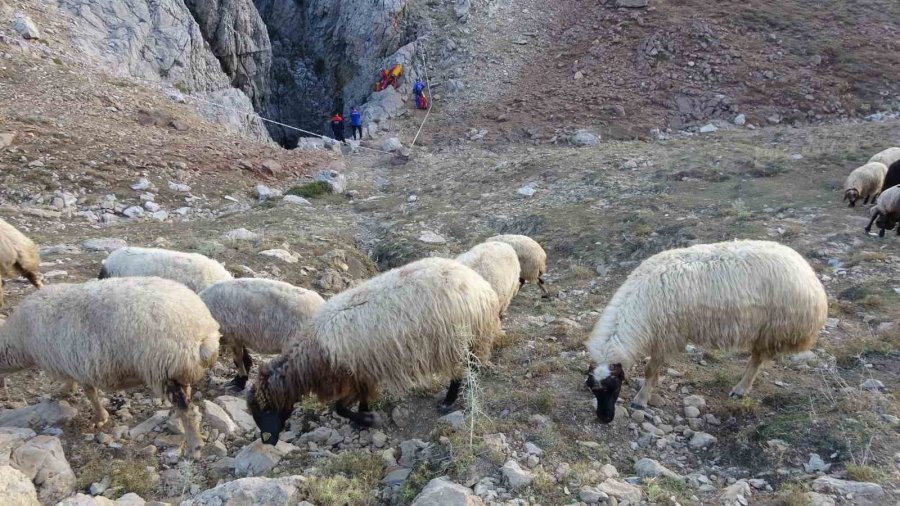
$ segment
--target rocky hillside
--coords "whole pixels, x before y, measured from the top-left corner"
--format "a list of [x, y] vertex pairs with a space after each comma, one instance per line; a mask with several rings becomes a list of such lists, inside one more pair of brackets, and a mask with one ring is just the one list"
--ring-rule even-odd
[[[886, 146], [900, 145], [900, 120], [847, 108], [858, 98], [875, 110], [890, 106], [896, 91], [881, 73], [854, 80], [850, 69], [872, 68], [874, 41], [889, 49], [892, 5], [878, 0], [843, 4], [790, 2], [625, 1], [647, 7], [617, 10], [610, 2], [453, 1], [356, 3], [231, 1], [0, 1], [0, 215], [39, 243], [45, 283], [81, 282], [95, 277], [108, 252], [124, 245], [155, 246], [203, 253], [223, 263], [234, 275], [279, 279], [331, 296], [385, 269], [428, 255], [453, 256], [494, 233], [528, 233], [548, 250], [549, 300], [527, 284], [512, 303], [492, 363], [473, 369], [454, 413], [435, 410], [445, 384], [378, 400], [380, 426], [360, 430], [312, 398], [298, 404], [277, 447], [264, 446], [240, 393], [227, 389], [235, 370], [226, 352], [194, 390], [206, 445], [199, 460], [186, 459], [171, 407], [144, 388], [102, 394], [111, 419], [104, 427], [91, 426], [91, 403], [81, 391], [63, 396], [59, 382], [35, 369], [8, 374], [0, 394], [0, 504], [243, 506], [247, 505], [679, 505], [875, 505], [900, 503], [900, 330], [900, 260], [897, 237], [866, 235], [866, 207], [846, 208], [839, 191], [846, 173]], [[766, 365], [747, 399], [727, 398], [746, 366], [747, 354], [689, 347], [671, 359], [647, 410], [628, 407], [643, 380], [640, 366], [628, 372], [614, 423], [600, 426], [584, 381], [589, 359], [582, 344], [617, 287], [640, 261], [667, 248], [739, 238], [770, 239], [791, 246], [809, 260], [829, 295], [829, 318], [813, 349]], [[340, 150], [310, 138], [290, 152], [265, 139], [252, 111], [272, 108], [301, 117], [289, 102], [307, 99], [265, 77], [285, 71], [310, 91], [308, 107], [333, 99], [339, 83], [345, 103], [365, 94], [365, 78], [342, 80], [380, 58], [427, 62], [438, 103], [415, 148], [409, 146], [425, 114], [411, 110], [406, 89], [373, 94], [366, 109], [374, 137]], [[680, 85], [704, 97], [716, 90], [728, 97], [727, 107], [681, 117], [676, 114]], [[842, 103], [829, 113], [816, 101], [814, 116], [791, 117], [793, 90], [807, 86]], [[740, 54], [719, 80], [688, 77], [703, 58], [726, 51]], [[9, 315], [34, 289], [22, 279], [9, 279], [0, 316]], [[665, 27], [665, 57], [642, 71], [636, 50], [661, 51], [643, 40]], [[346, 55], [316, 79], [316, 51]], [[846, 43], [840, 58], [815, 47], [831, 35]], [[360, 44], [349, 27], [385, 41]], [[775, 73], [760, 86], [752, 68]], [[547, 81], [535, 68], [571, 78]], [[893, 69], [889, 53], [878, 64]]]

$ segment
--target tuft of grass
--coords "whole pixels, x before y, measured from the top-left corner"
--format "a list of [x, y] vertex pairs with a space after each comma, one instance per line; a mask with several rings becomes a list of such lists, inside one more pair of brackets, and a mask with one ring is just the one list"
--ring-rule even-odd
[[361, 506], [367, 504], [371, 488], [366, 488], [359, 480], [348, 478], [344, 476], [331, 476], [329, 477], [313, 477], [306, 482], [305, 486], [307, 498], [314, 504], [332, 504], [336, 505]]
[[146, 462], [140, 459], [130, 460], [115, 459], [111, 461], [99, 459], [92, 459], [79, 468], [78, 477], [76, 483], [77, 490], [87, 490], [92, 483], [101, 481], [105, 475], [110, 477], [110, 488], [118, 488], [122, 494], [130, 492], [143, 496], [152, 491], [156, 483], [154, 471], [148, 471]]
[[406, 481], [402, 484], [398, 492], [398, 498], [400, 503], [406, 505], [412, 503], [415, 498], [427, 484], [431, 480], [439, 475], [425, 463], [421, 463], [414, 467]]
[[551, 412], [556, 403], [557, 397], [555, 393], [546, 389], [541, 389], [533, 395], [529, 397], [529, 403], [533, 410], [539, 413], [546, 414]]
[[871, 309], [875, 309], [900, 303], [900, 296], [893, 289], [882, 282], [874, 282], [874, 281], [854, 286], [845, 290], [839, 294], [840, 298], [852, 301], [865, 307]]
[[327, 182], [321, 181], [316, 181], [293, 187], [287, 190], [286, 194], [299, 196], [305, 198], [315, 198], [332, 193], [333, 191], [331, 186]]
[[373, 489], [377, 487], [383, 471], [383, 467], [380, 457], [365, 451], [344, 452], [328, 460], [322, 468], [322, 475], [309, 478], [305, 485], [306, 493], [309, 500], [315, 504], [364, 505], [369, 503], [369, 498]]
[[850, 268], [863, 263], [872, 262], [885, 262], [889, 257], [885, 252], [856, 251], [844, 263], [846, 268]]
[[730, 399], [726, 402], [725, 407], [730, 414], [735, 416], [740, 415], [748, 415], [757, 414], [759, 411], [759, 402], [757, 399], [750, 397], [745, 397], [740, 399]]
[[775, 505], [780, 506], [811, 506], [812, 503], [807, 493], [806, 487], [802, 483], [794, 482], [783, 484], [777, 496]]
[[867, 465], [863, 465], [851, 463], [846, 466], [847, 478], [853, 481], [872, 482], [881, 482], [885, 477], [885, 473], [882, 471]]
[[648, 498], [653, 504], [680, 504], [689, 502], [691, 495], [691, 490], [688, 485], [681, 481], [670, 477], [659, 477], [649, 481], [645, 488]]
[[353, 479], [372, 484], [376, 483], [380, 480], [383, 469], [382, 461], [380, 457], [366, 451], [354, 451], [352, 452], [344, 452], [330, 459], [323, 467], [323, 473], [329, 475], [342, 474]]

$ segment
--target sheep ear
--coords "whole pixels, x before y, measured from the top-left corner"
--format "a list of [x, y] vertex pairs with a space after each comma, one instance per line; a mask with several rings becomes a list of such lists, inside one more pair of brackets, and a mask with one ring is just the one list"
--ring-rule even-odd
[[588, 376], [592, 375], [593, 371], [594, 371], [598, 364], [594, 361], [591, 361], [588, 368], [586, 373]]

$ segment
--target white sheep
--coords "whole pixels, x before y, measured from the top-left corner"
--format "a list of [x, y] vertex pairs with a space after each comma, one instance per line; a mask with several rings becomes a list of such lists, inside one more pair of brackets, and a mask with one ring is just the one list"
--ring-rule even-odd
[[[311, 393], [324, 402], [336, 401], [335, 412], [360, 425], [369, 426], [376, 420], [369, 410], [369, 402], [376, 397], [377, 388], [397, 392], [430, 384], [435, 375], [452, 378], [443, 406], [450, 407], [457, 398], [468, 350], [483, 362], [488, 360], [493, 342], [500, 329], [499, 302], [496, 294], [487, 281], [471, 269], [453, 260], [440, 258], [426, 258], [386, 272], [335, 296], [326, 302], [312, 320], [308, 334], [291, 344], [291, 349], [260, 369], [257, 380], [248, 393], [248, 406], [262, 432], [263, 442], [275, 445], [295, 402]], [[350, 411], [348, 404], [359, 401], [359, 412]]]
[[547, 254], [537, 241], [527, 236], [522, 235], [506, 234], [488, 238], [486, 241], [494, 241], [506, 243], [514, 248], [518, 256], [521, 268], [520, 279], [520, 286], [527, 282], [539, 285], [544, 297], [549, 297], [543, 278], [546, 268]]
[[154, 248], [126, 247], [115, 250], [104, 260], [99, 279], [114, 277], [156, 276], [182, 283], [195, 292], [199, 292], [218, 281], [232, 279], [232, 275], [218, 262], [198, 253], [190, 253]]
[[40, 259], [37, 246], [30, 239], [4, 220], [0, 219], [0, 306], [3, 306], [4, 296], [2, 287], [3, 279], [17, 277], [21, 275], [25, 277], [39, 290], [42, 286], [39, 270]]
[[[871, 217], [870, 221], [865, 228], [866, 233], [870, 232], [874, 222], [879, 228], [879, 237], [884, 237], [886, 230], [892, 230], [900, 220], [900, 186], [894, 186], [884, 191], [878, 198], [874, 207], [870, 209]], [[900, 227], [897, 227], [897, 234], [900, 235]]]
[[266, 354], [281, 353], [290, 341], [302, 335], [304, 327], [325, 301], [318, 293], [280, 281], [263, 279], [242, 278], [216, 282], [198, 294], [219, 324], [222, 335], [222, 343], [231, 349], [237, 373], [231, 384], [242, 390], [246, 384], [253, 361], [247, 349]]
[[701, 245], [666, 251], [651, 257], [638, 266], [616, 292], [594, 328], [586, 346], [592, 358], [587, 383], [597, 398], [597, 415], [601, 422], [609, 423], [615, 415], [615, 404], [626, 370], [649, 353], [645, 384], [632, 402], [634, 407], [645, 408], [667, 358], [683, 350], [688, 341], [710, 348], [751, 351], [752, 356], [744, 376], [731, 392], [732, 396], [741, 397], [749, 391], [761, 364], [781, 354], [808, 350], [814, 342], [827, 317], [827, 296], [813, 269], [796, 251], [777, 243], [766, 241], [736, 241]]
[[844, 196], [843, 200], [849, 200], [849, 207], [854, 207], [858, 199], [864, 198], [864, 204], [868, 204], [871, 197], [873, 203], [877, 196], [881, 191], [888, 169], [883, 163], [877, 162], [870, 162], [853, 170], [847, 178], [844, 185]]
[[477, 245], [466, 252], [457, 256], [455, 260], [472, 269], [484, 278], [491, 285], [498, 296], [501, 307], [501, 316], [505, 313], [513, 297], [517, 294], [520, 287], [520, 264], [515, 249], [507, 243], [493, 241], [489, 241]]
[[890, 147], [872, 156], [869, 160], [869, 162], [878, 162], [883, 164], [888, 167], [889, 167], [900, 160], [900, 147]]
[[219, 346], [219, 327], [199, 297], [179, 283], [155, 277], [134, 277], [92, 281], [82, 284], [64, 284], [50, 285], [26, 298], [0, 328], [0, 375], [28, 368], [38, 368], [73, 387], [75, 383], [82, 385], [93, 406], [95, 426], [102, 426], [110, 418], [100, 401], [98, 390], [121, 390], [146, 384], [157, 397], [169, 396], [184, 426], [188, 450], [198, 457], [201, 442], [198, 414], [190, 409], [191, 385], [199, 381], [217, 358]]

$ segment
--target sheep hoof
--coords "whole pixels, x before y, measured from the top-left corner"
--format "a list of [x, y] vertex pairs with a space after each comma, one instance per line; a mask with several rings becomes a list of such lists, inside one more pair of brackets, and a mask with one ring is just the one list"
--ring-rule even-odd
[[734, 390], [729, 393], [729, 397], [733, 399], [740, 399], [744, 398], [745, 394], [744, 393], [739, 391]]
[[453, 404], [446, 404], [442, 402], [438, 404], [437, 409], [440, 414], [445, 415], [450, 413], [455, 410], [454, 409]]

